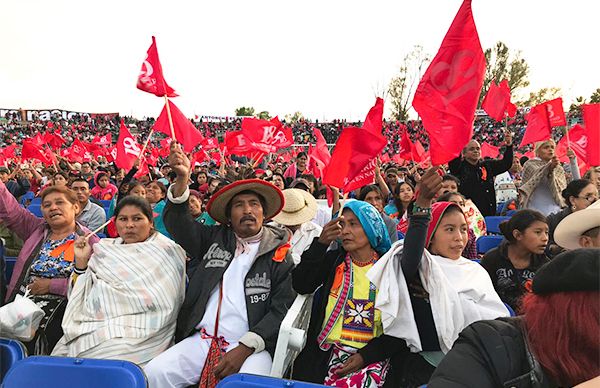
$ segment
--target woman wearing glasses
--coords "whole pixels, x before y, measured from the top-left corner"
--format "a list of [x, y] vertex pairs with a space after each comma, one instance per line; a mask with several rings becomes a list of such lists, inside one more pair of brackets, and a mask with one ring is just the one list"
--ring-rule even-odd
[[562, 196], [567, 206], [560, 211], [549, 215], [547, 218], [549, 229], [549, 237], [548, 254], [553, 257], [563, 250], [554, 241], [554, 232], [557, 226], [564, 218], [573, 213], [585, 209], [599, 198], [598, 189], [594, 183], [586, 179], [578, 179], [571, 181], [562, 192]]

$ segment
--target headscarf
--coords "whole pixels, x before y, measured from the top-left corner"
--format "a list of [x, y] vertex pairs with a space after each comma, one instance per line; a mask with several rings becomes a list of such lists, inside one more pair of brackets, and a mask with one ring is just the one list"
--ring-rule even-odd
[[537, 156], [539, 149], [547, 144], [552, 144], [556, 146], [556, 144], [553, 139], [548, 139], [546, 140], [540, 141], [535, 143], [534, 148], [534, 152], [536, 156]]
[[[446, 211], [451, 207], [456, 207], [462, 211], [459, 205], [451, 202], [437, 202], [432, 204], [432, 213], [431, 220], [428, 226], [427, 235], [425, 246], [427, 248], [429, 245], [434, 234], [437, 229], [438, 225]], [[407, 231], [408, 227], [408, 219], [403, 219], [398, 226], [398, 230], [405, 235]]]
[[371, 246], [380, 255], [385, 254], [391, 247], [391, 241], [385, 224], [380, 214], [375, 207], [368, 203], [363, 201], [354, 200], [346, 202], [344, 209], [347, 208], [353, 212], [361, 224]]

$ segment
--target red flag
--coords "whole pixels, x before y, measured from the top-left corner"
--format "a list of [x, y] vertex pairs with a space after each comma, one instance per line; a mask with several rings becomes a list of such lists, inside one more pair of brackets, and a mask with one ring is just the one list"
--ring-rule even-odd
[[585, 126], [587, 134], [587, 142], [585, 147], [587, 155], [587, 161], [590, 166], [600, 166], [600, 104], [585, 104], [583, 107], [583, 113]]
[[519, 148], [521, 148], [525, 145], [530, 144], [551, 138], [551, 129], [550, 122], [545, 103], [534, 106], [528, 114], [527, 117], [527, 126]]
[[150, 172], [149, 170], [147, 161], [144, 159], [140, 162], [139, 168], [135, 175], [134, 176], [135, 179], [138, 179], [144, 176], [149, 174]]
[[445, 37], [438, 52], [421, 80], [414, 96], [413, 106], [422, 118], [423, 125], [429, 135], [431, 159], [434, 165], [444, 164], [457, 156], [472, 137], [474, 116], [485, 73], [485, 60], [472, 14], [471, 0], [464, 0]]
[[217, 138], [205, 138], [205, 143], [204, 141], [203, 146], [207, 149], [215, 149], [219, 147], [219, 143]]
[[15, 151], [17, 147], [17, 145], [15, 144], [11, 144], [3, 149], [2, 152], [1, 152], [6, 159], [14, 159], [16, 158]]
[[250, 147], [247, 140], [242, 131], [232, 131], [230, 132], [225, 132], [225, 146], [227, 149], [227, 153], [230, 154], [243, 155], [250, 152]]
[[481, 157], [484, 158], [486, 157], [495, 158], [499, 155], [499, 147], [494, 146], [484, 141], [481, 145]]
[[313, 132], [316, 138], [316, 145], [313, 151], [314, 155], [325, 167], [329, 164], [331, 159], [331, 155], [326, 142], [321, 132], [317, 127], [313, 127]]
[[243, 134], [253, 143], [252, 146], [264, 152], [274, 152], [278, 149], [285, 148], [291, 146], [294, 142], [291, 128], [284, 127], [277, 117], [276, 117], [268, 121], [255, 118], [244, 118], [241, 125]]
[[556, 99], [545, 102], [541, 105], [544, 105], [547, 111], [548, 117], [549, 122], [551, 127], [562, 126], [566, 126], [566, 119], [563, 107], [563, 102], [562, 98], [556, 98]]
[[169, 156], [170, 152], [170, 145], [173, 139], [169, 138], [165, 138], [165, 139], [160, 140], [160, 149], [158, 155], [165, 158]]
[[92, 141], [92, 144], [99, 146], [108, 146], [112, 145], [112, 139], [111, 132], [107, 134], [102, 136], [95, 136]]
[[69, 149], [68, 159], [71, 161], [80, 163], [84, 161], [89, 161], [90, 156], [85, 154], [88, 153], [86, 146], [79, 139], [75, 139], [72, 145]]
[[389, 153], [385, 153], [381, 156], [380, 160], [382, 164], [383, 164], [387, 163], [391, 161], [391, 159], [389, 155]]
[[568, 135], [563, 136], [557, 144], [555, 153], [562, 162], [568, 162], [567, 149], [569, 147], [574, 151], [579, 161], [587, 162], [588, 159], [586, 147], [588, 142], [586, 129], [579, 124], [575, 124], [568, 132]]
[[412, 160], [416, 162], [421, 162], [426, 160], [427, 159], [426, 152], [422, 144], [418, 139], [411, 147], [411, 152]]
[[[191, 152], [196, 146], [204, 142], [204, 137], [193, 124], [177, 107], [173, 102], [168, 101], [176, 140], [183, 145], [183, 149], [187, 152]], [[155, 122], [154, 129], [171, 137], [171, 132], [166, 104], [160, 115]]]
[[52, 149], [57, 150], [61, 148], [66, 142], [66, 140], [61, 136], [59, 132], [53, 132], [55, 133], [47, 132], [44, 136], [44, 142], [49, 145]]
[[131, 169], [136, 159], [138, 159], [141, 150], [138, 143], [133, 137], [125, 125], [122, 119], [119, 134], [116, 146], [117, 153], [116, 151], [115, 163], [118, 168], [122, 168], [127, 171]]
[[117, 149], [116, 145], [112, 147], [111, 147], [106, 154], [107, 155], [104, 155], [109, 163], [111, 163], [115, 161], [117, 153]]
[[167, 96], [168, 97], [175, 97], [179, 96], [175, 92], [166, 82], [164, 78], [160, 62], [156, 45], [155, 37], [153, 36], [151, 45], [147, 52], [147, 57], [143, 63], [138, 77], [137, 88], [141, 90], [155, 95], [159, 97]]
[[40, 146], [36, 144], [32, 139], [25, 139], [22, 144], [21, 157], [23, 160], [30, 159], [36, 159], [45, 164], [52, 164], [52, 159], [48, 157], [45, 150]]
[[402, 135], [402, 137], [400, 143], [400, 148], [398, 153], [399, 157], [403, 158], [404, 159], [412, 159], [412, 143], [407, 132], [407, 130], [405, 130]]
[[501, 121], [504, 119], [506, 112], [512, 117], [516, 112], [516, 106], [510, 102], [510, 91], [507, 80], [503, 80], [498, 86], [494, 81], [491, 82], [490, 87], [482, 103], [482, 107], [490, 117], [497, 121]]
[[[383, 116], [383, 107], [384, 103], [383, 99], [377, 97], [374, 106], [369, 111], [362, 127], [365, 130], [371, 134], [372, 136], [385, 141], [384, 148], [388, 141], [381, 135]], [[363, 168], [351, 179], [345, 185], [342, 189], [346, 192], [362, 187], [369, 184], [373, 183], [375, 174], [375, 168], [377, 164], [377, 154], [373, 155]]]

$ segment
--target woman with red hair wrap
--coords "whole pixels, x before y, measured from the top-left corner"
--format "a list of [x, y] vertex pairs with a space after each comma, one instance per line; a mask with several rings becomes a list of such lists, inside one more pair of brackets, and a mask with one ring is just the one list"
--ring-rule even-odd
[[476, 322], [465, 329], [436, 370], [429, 383], [428, 388], [489, 387], [571, 387], [588, 382], [582, 386], [600, 387], [600, 296], [600, 249], [578, 249], [561, 253], [555, 259], [538, 270], [533, 280], [533, 293], [526, 295], [522, 305], [524, 316], [520, 317]]

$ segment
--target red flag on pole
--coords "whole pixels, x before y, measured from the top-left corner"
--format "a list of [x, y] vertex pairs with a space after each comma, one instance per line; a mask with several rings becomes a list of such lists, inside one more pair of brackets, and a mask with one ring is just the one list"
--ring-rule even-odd
[[250, 147], [250, 143], [241, 130], [237, 131], [226, 132], [224, 141], [228, 154], [243, 155], [250, 155], [254, 150]]
[[497, 121], [501, 121], [504, 119], [506, 112], [512, 118], [516, 112], [516, 106], [510, 102], [510, 91], [507, 80], [503, 80], [498, 86], [493, 80], [490, 84], [490, 87], [482, 103], [482, 107], [490, 117]]
[[102, 136], [95, 136], [92, 141], [92, 144], [99, 146], [111, 146], [112, 144], [112, 137], [111, 132], [107, 134]]
[[574, 151], [579, 161], [587, 162], [588, 159], [586, 147], [588, 142], [586, 129], [579, 124], [575, 124], [568, 132], [568, 135], [563, 136], [557, 144], [555, 153], [561, 161], [568, 162], [567, 149], [569, 147]]
[[415, 143], [411, 144], [411, 157], [413, 161], [417, 162], [421, 162], [425, 160], [426, 160], [426, 152], [422, 144], [418, 139]]
[[551, 127], [547, 109], [545, 104], [540, 104], [533, 107], [527, 115], [527, 126], [522, 140], [519, 146], [519, 149], [528, 144], [533, 144], [536, 142], [545, 140], [551, 138]]
[[168, 97], [175, 97], [179, 96], [175, 92], [166, 82], [164, 78], [161, 64], [159, 59], [155, 37], [152, 35], [152, 43], [147, 52], [147, 57], [143, 63], [138, 77], [137, 88], [141, 90], [155, 95], [159, 97], [167, 96]]
[[548, 119], [551, 127], [562, 126], [566, 126], [566, 120], [565, 113], [563, 107], [563, 102], [562, 98], [557, 98], [543, 103], [547, 111]]
[[243, 134], [253, 143], [256, 148], [268, 152], [274, 152], [278, 149], [285, 148], [291, 146], [294, 142], [291, 128], [284, 127], [277, 117], [276, 117], [268, 121], [255, 118], [243, 118], [241, 125]]
[[61, 136], [59, 132], [55, 132], [53, 133], [47, 132], [44, 136], [44, 142], [50, 146], [53, 150], [57, 150], [61, 148], [66, 142], [66, 140]]
[[481, 145], [481, 157], [484, 158], [486, 157], [495, 158], [499, 155], [499, 147], [494, 146], [484, 141]]
[[331, 156], [325, 140], [321, 132], [318, 128], [313, 127], [313, 132], [316, 138], [316, 147], [309, 147], [309, 164], [310, 162], [309, 170], [314, 172], [316, 178], [323, 178], [325, 170], [331, 159]]
[[437, 165], [444, 164], [457, 156], [472, 137], [474, 116], [485, 73], [485, 59], [473, 18], [471, 7], [471, 0], [464, 0], [445, 37], [438, 52], [422, 78], [416, 91], [412, 105], [422, 118], [423, 124], [429, 136], [432, 164]]
[[52, 159], [48, 157], [46, 151], [40, 146], [34, 143], [36, 142], [30, 138], [31, 139], [25, 139], [22, 144], [21, 157], [23, 160], [30, 159], [36, 159], [43, 163], [48, 164], [52, 164]]
[[[197, 145], [202, 144], [205, 140], [204, 136], [199, 131], [190, 120], [189, 121], [174, 103], [169, 100], [168, 102], [170, 109], [174, 132], [177, 141], [183, 145], [183, 149], [187, 152], [191, 152]], [[166, 104], [160, 115], [157, 119], [154, 126], [155, 131], [163, 133], [172, 138], [172, 134], [168, 116], [167, 108]]]
[[600, 104], [585, 104], [583, 107], [583, 112], [585, 127], [587, 134], [587, 142], [585, 147], [588, 160], [587, 161], [590, 166], [600, 166]]
[[133, 166], [141, 151], [140, 147], [127, 128], [122, 119], [120, 128], [119, 135], [116, 145], [116, 152], [115, 163], [118, 168], [122, 168], [128, 172]]
[[383, 100], [378, 98], [375, 105], [369, 112], [365, 121], [366, 127], [361, 128], [351, 127], [344, 128], [338, 139], [329, 164], [325, 172], [323, 183], [342, 189], [347, 192], [363, 186], [373, 181], [376, 159], [387, 143], [387, 139], [376, 131], [378, 127], [381, 131], [381, 125], [383, 109]]

